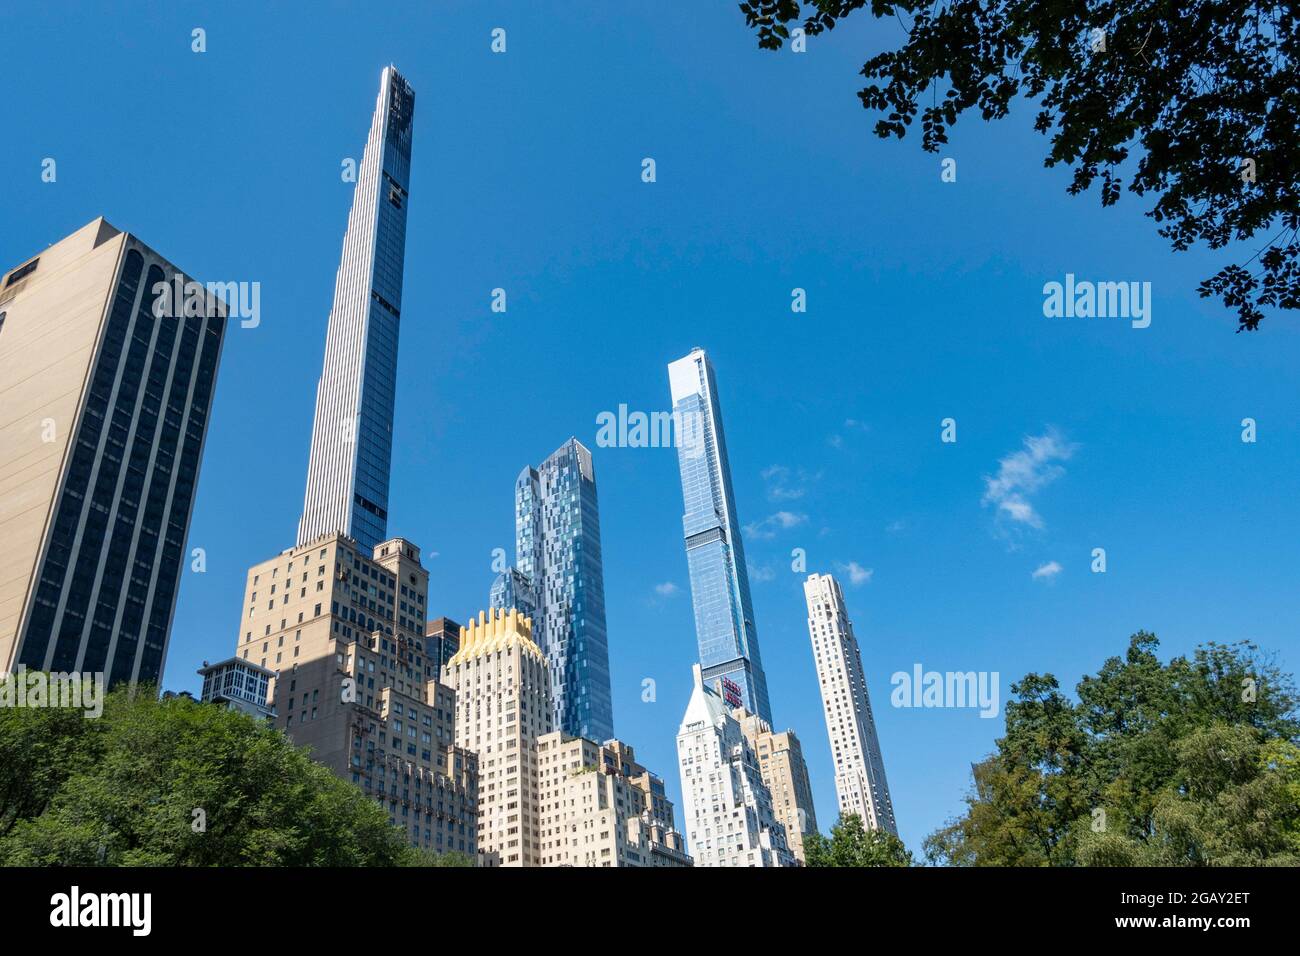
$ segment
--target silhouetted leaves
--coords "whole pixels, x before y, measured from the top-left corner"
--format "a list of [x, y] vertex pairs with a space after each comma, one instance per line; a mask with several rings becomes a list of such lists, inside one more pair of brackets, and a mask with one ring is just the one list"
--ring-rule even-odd
[[1238, 313], [1239, 330], [1256, 330], [1266, 308], [1300, 308], [1300, 137], [1296, 61], [1300, 38], [1294, 4], [1211, 0], [946, 0], [742, 0], [739, 6], [762, 49], [780, 49], [798, 20], [809, 38], [833, 28], [837, 21], [861, 9], [905, 31], [903, 45], [871, 57], [860, 72], [869, 82], [857, 93], [865, 108], [879, 114], [876, 135], [903, 138], [919, 112], [922, 149], [937, 152], [960, 113], [976, 108], [985, 121], [1005, 117], [1019, 96], [1038, 103], [1034, 128], [1050, 137], [1045, 165], [1071, 167], [1070, 194], [1085, 192], [1100, 177], [1102, 205], [1117, 203], [1126, 174], [1128, 191], [1156, 197], [1149, 214], [1176, 251], [1200, 242], [1215, 250], [1262, 233], [1267, 242], [1248, 261], [1228, 265], [1199, 285], [1200, 296], [1218, 298]]

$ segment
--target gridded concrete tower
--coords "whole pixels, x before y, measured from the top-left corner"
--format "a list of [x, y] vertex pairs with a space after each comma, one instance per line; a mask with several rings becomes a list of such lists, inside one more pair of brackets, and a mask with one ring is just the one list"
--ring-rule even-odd
[[840, 584], [829, 574], [811, 574], [804, 583], [809, 628], [835, 770], [836, 791], [841, 815], [858, 814], [867, 827], [885, 830], [897, 836], [897, 829], [857, 640], [847, 613]]
[[443, 683], [455, 690], [457, 711], [455, 733], [458, 746], [479, 755], [478, 822], [477, 845], [482, 866], [538, 866], [541, 860], [538, 739], [552, 730], [548, 667], [544, 656], [531, 637], [531, 622], [514, 611], [482, 613], [461, 632], [460, 647], [443, 669]]
[[792, 729], [776, 733], [761, 718], [737, 708], [732, 715], [740, 724], [743, 734], [755, 753], [762, 778], [771, 795], [774, 815], [784, 828], [790, 851], [801, 864], [805, 863], [804, 834], [818, 832], [810, 781], [800, 742]]
[[305, 500], [297, 541], [299, 545], [334, 532], [344, 533], [368, 550], [386, 538], [397, 355], [401, 309], [414, 93], [391, 65], [383, 70], [377, 104], [355, 187], [327, 331], [323, 373], [318, 386]]
[[[99, 218], [0, 277], [0, 583], [0, 670], [31, 669], [104, 674], [109, 683], [157, 682], [163, 670], [180, 579], [189, 566], [186, 542], [226, 324], [224, 305], [142, 242]], [[180, 283], [184, 302], [162, 295]]]
[[516, 566], [498, 577], [491, 590], [491, 607], [500, 610], [517, 610], [534, 621], [533, 632], [549, 663], [555, 728], [589, 740], [604, 741], [614, 737], [597, 494], [591, 452], [573, 437], [536, 468], [526, 467], [516, 481]]
[[703, 684], [700, 665], [693, 665], [694, 687], [677, 738], [678, 758], [683, 798], [684, 827], [696, 866], [723, 867], [794, 867], [795, 860], [787, 847], [784, 827], [776, 820], [769, 790], [764, 784], [756, 755], [724, 699]]
[[707, 686], [721, 679], [729, 704], [741, 706], [770, 723], [771, 717], [767, 686], [760, 655], [739, 524], [737, 518], [717, 388], [712, 366], [703, 350], [696, 348], [687, 356], [668, 365], [685, 509], [683, 522], [700, 660]]

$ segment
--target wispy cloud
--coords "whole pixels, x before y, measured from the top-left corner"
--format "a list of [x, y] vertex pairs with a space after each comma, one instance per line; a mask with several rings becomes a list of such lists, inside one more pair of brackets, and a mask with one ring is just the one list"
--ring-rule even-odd
[[680, 591], [678, 585], [670, 581], [654, 585], [654, 590], [656, 594], [662, 597], [671, 597], [677, 595]]
[[851, 585], [857, 587], [870, 581], [874, 574], [874, 569], [866, 568], [854, 560], [847, 563], [837, 563], [836, 567], [842, 574], [847, 574]]
[[791, 501], [803, 498], [807, 492], [807, 485], [820, 479], [821, 472], [810, 472], [802, 468], [794, 469], [774, 463], [763, 470], [761, 476], [766, 486], [766, 494], [769, 500], [774, 502]]
[[772, 539], [779, 531], [791, 529], [807, 522], [808, 515], [784, 511], [779, 511], [759, 521], [745, 526], [743, 530], [745, 535], [757, 540]]
[[1014, 523], [1040, 529], [1044, 526], [1042, 519], [1030, 501], [1030, 497], [1063, 474], [1065, 469], [1059, 462], [1068, 461], [1078, 446], [1069, 442], [1055, 429], [1050, 428], [1041, 435], [1026, 437], [1023, 448], [1000, 459], [997, 476], [986, 476], [982, 504], [995, 506], [997, 515]]
[[864, 432], [870, 431], [870, 425], [862, 420], [851, 418], [845, 418], [841, 432], [832, 433], [827, 439], [828, 444], [837, 449], [844, 447], [845, 433]]
[[767, 565], [759, 566], [748, 564], [748, 576], [751, 581], [766, 582], [775, 579], [776, 575], [775, 569]]
[[1031, 574], [1031, 578], [1035, 580], [1050, 580], [1054, 578], [1063, 570], [1062, 566], [1054, 560], [1043, 564], [1036, 568]]

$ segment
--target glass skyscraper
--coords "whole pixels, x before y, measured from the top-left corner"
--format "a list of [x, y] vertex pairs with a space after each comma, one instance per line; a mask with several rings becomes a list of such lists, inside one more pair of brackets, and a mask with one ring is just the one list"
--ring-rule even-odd
[[590, 450], [572, 438], [535, 469], [527, 466], [516, 481], [516, 566], [498, 576], [491, 590], [492, 607], [508, 610], [514, 606], [526, 614], [532, 602], [532, 635], [547, 657], [550, 669], [555, 729], [601, 743], [614, 737], [596, 484]]
[[698, 348], [668, 366], [684, 501], [684, 531], [702, 677], [710, 689], [720, 684], [723, 699], [733, 706], [742, 706], [771, 724], [770, 706], [753, 614], [742, 541], [735, 506], [714, 371], [704, 351]]
[[357, 178], [327, 331], [323, 371], [318, 387], [304, 508], [297, 539], [299, 546], [328, 533], [343, 532], [369, 550], [386, 538], [395, 385], [404, 260], [414, 96], [410, 86], [391, 65], [383, 70], [376, 109]]

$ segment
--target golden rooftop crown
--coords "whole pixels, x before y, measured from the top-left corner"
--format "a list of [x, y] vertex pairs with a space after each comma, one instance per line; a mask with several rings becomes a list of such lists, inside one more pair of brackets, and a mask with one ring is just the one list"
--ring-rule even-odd
[[477, 620], [471, 619], [469, 626], [460, 628], [460, 648], [448, 662], [449, 667], [469, 658], [508, 649], [517, 642], [523, 652], [542, 658], [542, 651], [532, 639], [531, 620], [515, 609], [508, 610], [494, 609], [489, 612], [480, 611]]

